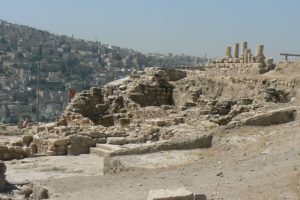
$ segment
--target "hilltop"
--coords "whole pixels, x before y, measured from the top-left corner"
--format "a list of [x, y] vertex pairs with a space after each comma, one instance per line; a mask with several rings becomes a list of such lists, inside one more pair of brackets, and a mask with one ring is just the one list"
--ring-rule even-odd
[[89, 88], [92, 86], [101, 86], [108, 82], [125, 77], [125, 76], [149, 66], [170, 67], [174, 68], [182, 66], [191, 66], [198, 65], [207, 59], [183, 55], [179, 55], [145, 54], [131, 49], [108, 45], [97, 41], [89, 41], [66, 36], [53, 34], [49, 32], [22, 25], [14, 24], [0, 20], [0, 88], [1, 92], [0, 99], [0, 121], [15, 123], [27, 116], [33, 119], [36, 108], [35, 104], [37, 84], [38, 64], [40, 61], [40, 70], [41, 104], [40, 109], [42, 113], [41, 120], [46, 121], [53, 120], [59, 115], [66, 105], [68, 101], [68, 91], [72, 88], [78, 91]]

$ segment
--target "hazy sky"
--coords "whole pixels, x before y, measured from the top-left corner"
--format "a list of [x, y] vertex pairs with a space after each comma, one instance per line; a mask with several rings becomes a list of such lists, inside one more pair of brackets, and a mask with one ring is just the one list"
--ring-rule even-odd
[[1, 0], [0, 18], [8, 21], [31, 26], [59, 34], [73, 35], [77, 38], [93, 40], [97, 39], [102, 42], [119, 46], [131, 48], [144, 52], [179, 53], [202, 56], [206, 53], [210, 57], [224, 56], [225, 46], [245, 40], [249, 41], [249, 45], [253, 50], [258, 43], [265, 44], [265, 55], [279, 58], [279, 52], [300, 53], [300, 0]]

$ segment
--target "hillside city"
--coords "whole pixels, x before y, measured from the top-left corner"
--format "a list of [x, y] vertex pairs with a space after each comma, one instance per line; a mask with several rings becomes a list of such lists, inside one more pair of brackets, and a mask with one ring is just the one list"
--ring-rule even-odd
[[[78, 92], [89, 88], [92, 86], [102, 86], [111, 81], [122, 78], [128, 75], [144, 69], [145, 67], [152, 66], [171, 68], [177, 68], [185, 66], [198, 66], [209, 61], [206, 56], [201, 58], [192, 56], [167, 54], [151, 53], [145, 54], [131, 49], [108, 45], [97, 41], [89, 41], [63, 35], [52, 34], [47, 31], [40, 30], [23, 25], [13, 24], [0, 19], [0, 121], [6, 123], [17, 123], [23, 120], [27, 117], [35, 121], [38, 80], [39, 73], [40, 120], [45, 122], [55, 120], [62, 112], [69, 101], [69, 90]], [[40, 67], [40, 73], [37, 72]]]

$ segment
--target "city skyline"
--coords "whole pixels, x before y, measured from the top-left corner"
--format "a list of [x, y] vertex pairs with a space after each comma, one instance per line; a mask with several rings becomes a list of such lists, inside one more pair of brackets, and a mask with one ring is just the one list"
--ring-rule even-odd
[[254, 0], [250, 2], [233, 0], [222, 2], [216, 0], [210, 1], [202, 1], [191, 0], [185, 1], [173, 0], [151, 1], [147, 0], [105, 1], [98, 1], [92, 0], [88, 2], [65, 0], [60, 2], [47, 0], [43, 1], [31, 0], [22, 2], [15, 0], [2, 2], [0, 18], [11, 22], [30, 26], [62, 35], [66, 35], [89, 40], [97, 40], [109, 44], [133, 49], [147, 53], [151, 52], [185, 54], [197, 56], [222, 57], [225, 53], [225, 46], [232, 45], [237, 42], [248, 41], [250, 48], [255, 49], [256, 44], [265, 44], [265, 50], [266, 56], [273, 56], [276, 60], [281, 59], [279, 52], [300, 53], [300, 46], [296, 44], [300, 30], [294, 22], [299, 16], [297, 9], [300, 4], [297, 0], [290, 0], [283, 2], [279, 0], [270, 0], [262, 1]]

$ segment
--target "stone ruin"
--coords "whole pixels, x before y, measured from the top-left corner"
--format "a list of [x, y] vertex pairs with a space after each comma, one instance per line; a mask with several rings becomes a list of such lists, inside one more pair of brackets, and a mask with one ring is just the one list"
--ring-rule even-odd
[[[57, 121], [39, 126], [36, 130], [27, 130], [20, 140], [7, 144], [0, 143], [0, 160], [20, 159], [38, 154], [47, 155], [77, 155], [91, 153], [107, 157], [134, 154], [141, 154], [167, 150], [182, 149], [207, 148], [212, 147], [214, 130], [220, 127], [229, 128], [246, 125], [251, 126], [261, 126], [284, 123], [294, 120], [296, 109], [292, 107], [283, 110], [279, 109], [271, 112], [261, 112], [266, 106], [289, 103], [295, 95], [295, 87], [298, 83], [294, 80], [272, 79], [251, 71], [256, 66], [264, 63], [263, 47], [259, 46], [257, 55], [253, 57], [247, 47], [247, 43], [243, 43], [243, 56], [239, 56], [239, 44], [235, 44], [234, 57], [231, 56], [231, 49], [227, 48], [226, 60], [214, 64], [201, 71], [187, 71], [154, 67], [137, 72], [123, 79], [114, 81], [102, 87], [94, 87], [79, 93], [75, 96]], [[115, 160], [106, 160], [109, 167]], [[254, 60], [261, 63], [248, 63]], [[285, 116], [281, 121], [278, 116]]]
[[240, 66], [250, 65], [254, 68], [256, 68], [257, 73], [260, 74], [265, 73], [275, 68], [274, 60], [271, 57], [266, 59], [264, 53], [264, 45], [260, 44], [256, 46], [256, 50], [254, 55], [249, 47], [248, 49], [248, 42], [244, 41], [242, 44], [241, 50], [239, 42], [234, 44], [233, 57], [232, 54], [232, 49], [231, 45], [226, 47], [225, 57], [217, 60], [216, 59], [215, 63], [222, 64], [240, 64]]
[[[293, 96], [293, 83], [279, 80], [273, 80], [247, 77], [240, 77], [222, 72], [222, 75], [210, 73], [218, 72], [218, 63], [213, 69], [209, 68], [196, 74], [181, 70], [157, 68], [148, 68], [123, 79], [112, 82], [100, 88], [93, 87], [80, 93], [74, 98], [58, 121], [38, 127], [38, 134], [30, 135], [27, 143], [21, 140], [17, 148], [24, 149], [30, 148], [28, 155], [37, 153], [51, 155], [77, 155], [85, 153], [93, 153], [105, 156], [148, 153], [164, 150], [199, 148], [209, 148], [212, 144], [212, 138], [211, 130], [220, 126], [234, 126], [248, 123], [250, 119], [245, 121], [241, 116], [246, 113], [252, 113], [262, 108], [268, 103], [285, 103], [290, 101]], [[234, 57], [238, 57], [238, 45], [236, 45]], [[292, 114], [287, 117], [286, 122], [294, 119]], [[284, 112], [295, 112], [293, 109]], [[234, 71], [229, 67], [230, 73]], [[230, 58], [230, 50], [227, 57]], [[267, 116], [261, 116], [260, 120]]]

